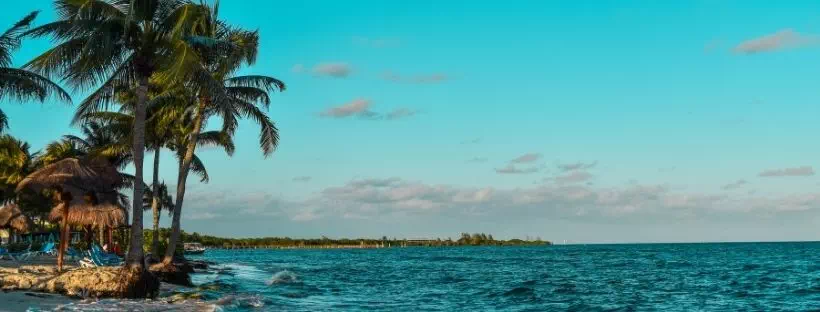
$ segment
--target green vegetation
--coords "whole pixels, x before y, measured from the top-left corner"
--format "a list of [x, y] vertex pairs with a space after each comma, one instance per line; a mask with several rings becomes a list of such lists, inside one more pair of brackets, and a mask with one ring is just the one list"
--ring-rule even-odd
[[[377, 239], [368, 238], [346, 239], [333, 239], [325, 237], [313, 239], [298, 239], [286, 237], [240, 238], [224, 238], [181, 231], [181, 241], [188, 243], [196, 242], [211, 248], [308, 248], [353, 246], [378, 247], [426, 246], [433, 247], [456, 246], [540, 246], [551, 245], [550, 241], [544, 241], [539, 238], [532, 240], [513, 239], [507, 240], [495, 240], [492, 235], [481, 233], [470, 234], [463, 232], [458, 240], [435, 238], [437, 239], [413, 240], [382, 237]], [[163, 228], [159, 232], [161, 245], [170, 237], [170, 229]], [[146, 230], [146, 237], [153, 235], [151, 230]], [[145, 250], [150, 250], [151, 246], [146, 243]]]
[[[71, 103], [71, 97], [55, 80], [87, 96], [81, 100], [70, 123], [81, 130], [82, 136], [67, 135], [56, 140], [39, 152], [32, 150], [26, 141], [1, 133], [7, 128], [10, 118], [0, 111], [0, 201], [18, 204], [25, 216], [36, 223], [35, 231], [54, 230], [47, 222], [51, 209], [59, 204], [70, 205], [69, 197], [58, 196], [65, 185], [52, 185], [42, 191], [18, 190], [18, 185], [24, 178], [48, 165], [68, 159], [87, 161], [104, 160], [119, 171], [132, 166], [135, 174], [121, 173], [126, 183], [117, 186], [117, 192], [133, 191], [133, 195], [118, 193], [116, 203], [107, 198], [106, 203], [130, 209], [131, 230], [117, 233], [116, 238], [129, 248], [127, 262], [133, 267], [141, 267], [145, 251], [169, 264], [178, 250], [181, 228], [181, 213], [189, 173], [195, 174], [204, 182], [210, 180], [204, 165], [195, 150], [201, 146], [221, 147], [230, 157], [235, 149], [233, 139], [242, 118], [259, 126], [259, 147], [265, 157], [274, 153], [279, 141], [278, 130], [266, 111], [271, 102], [271, 93], [285, 90], [285, 83], [268, 75], [244, 75], [257, 59], [260, 31], [244, 29], [219, 18], [219, 0], [54, 0], [55, 20], [33, 27], [37, 12], [27, 15], [0, 34], [0, 100], [45, 102], [49, 98]], [[19, 68], [12, 67], [12, 54], [28, 38], [50, 38], [53, 46]], [[152, 211], [155, 230], [163, 211], [171, 212], [172, 228], [169, 236], [163, 238], [143, 233], [143, 209]], [[161, 150], [169, 150], [177, 159], [177, 163], [168, 168], [177, 169], [176, 191], [171, 191], [158, 178]], [[145, 183], [144, 158], [146, 150], [154, 154], [153, 170], [149, 184]], [[86, 233], [101, 235], [115, 226], [83, 223]], [[97, 206], [100, 190], [84, 190]], [[61, 228], [81, 228], [75, 224], [62, 224]], [[152, 248], [139, 248], [150, 241]]]

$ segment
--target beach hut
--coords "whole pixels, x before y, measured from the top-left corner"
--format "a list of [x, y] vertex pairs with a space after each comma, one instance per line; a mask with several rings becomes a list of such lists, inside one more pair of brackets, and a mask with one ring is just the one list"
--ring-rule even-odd
[[33, 222], [26, 216], [22, 212], [17, 205], [13, 203], [10, 203], [0, 207], [0, 229], [9, 229], [9, 239], [13, 240], [12, 230], [20, 233], [27, 232], [33, 227]]
[[[57, 262], [58, 270], [62, 270], [63, 257], [68, 244], [68, 240], [71, 221], [101, 221], [117, 219], [111, 215], [105, 216], [104, 212], [112, 212], [105, 204], [98, 211], [90, 208], [99, 207], [101, 203], [110, 203], [108, 200], [117, 196], [117, 190], [125, 185], [125, 180], [119, 172], [105, 160], [100, 158], [84, 159], [68, 158], [46, 166], [34, 172], [21, 181], [16, 188], [18, 192], [26, 188], [38, 191], [45, 189], [55, 190], [55, 198], [59, 204], [55, 208], [55, 211], [58, 207], [62, 217], [57, 218], [61, 221], [61, 231]], [[75, 204], [81, 213], [71, 214]], [[98, 213], [103, 216], [93, 217]]]

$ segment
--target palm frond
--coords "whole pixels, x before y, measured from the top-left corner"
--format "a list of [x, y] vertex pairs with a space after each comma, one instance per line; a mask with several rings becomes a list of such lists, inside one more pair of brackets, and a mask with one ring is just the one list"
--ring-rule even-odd
[[20, 37], [24, 30], [28, 28], [32, 22], [38, 15], [39, 11], [34, 11], [23, 18], [14, 24], [7, 30], [0, 35], [0, 67], [10, 67], [12, 64], [12, 58], [11, 54], [20, 47], [21, 42]]
[[246, 117], [251, 119], [260, 126], [260, 138], [259, 143], [265, 157], [267, 157], [271, 155], [278, 145], [279, 141], [279, 137], [278, 130], [273, 121], [268, 117], [266, 113], [262, 111], [256, 106], [251, 103], [239, 100], [235, 100], [234, 105], [237, 111], [238, 112]]
[[4, 67], [0, 67], [0, 98], [11, 97], [22, 101], [35, 100], [43, 102], [51, 95], [55, 96], [58, 100], [69, 103], [71, 102], [70, 95], [58, 85], [47, 78], [33, 72], [22, 69]]
[[9, 128], [9, 124], [7, 115], [1, 110], [0, 111], [0, 133], [4, 132], [5, 130]]
[[209, 176], [207, 171], [204, 165], [200, 159], [197, 155], [194, 155], [192, 159], [191, 166], [190, 170], [194, 173], [198, 175], [200, 178], [200, 182], [204, 183], [208, 183], [209, 181]]
[[221, 131], [207, 131], [199, 134], [197, 141], [197, 146], [207, 146], [218, 147], [223, 148], [226, 153], [230, 156], [232, 156], [235, 150], [235, 146], [233, 141], [230, 135]]

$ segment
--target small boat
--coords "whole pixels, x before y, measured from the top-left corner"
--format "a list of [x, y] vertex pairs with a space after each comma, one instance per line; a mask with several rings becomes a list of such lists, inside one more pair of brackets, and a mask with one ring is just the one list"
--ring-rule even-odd
[[187, 254], [202, 254], [205, 252], [205, 248], [199, 243], [184, 243], [184, 253]]

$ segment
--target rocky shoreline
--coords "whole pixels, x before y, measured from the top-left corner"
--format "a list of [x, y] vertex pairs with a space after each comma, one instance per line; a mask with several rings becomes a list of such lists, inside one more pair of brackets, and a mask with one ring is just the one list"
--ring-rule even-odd
[[[70, 268], [59, 273], [53, 265], [24, 265], [17, 268], [6, 268], [0, 267], [0, 291], [22, 291], [58, 294], [78, 298], [121, 298], [126, 297], [127, 290], [122, 279], [127, 273], [120, 267]], [[159, 264], [152, 265], [149, 270], [159, 282], [188, 287], [194, 287], [189, 274], [207, 270], [210, 263], [202, 261], [191, 261], [186, 260], [176, 262], [172, 265], [166, 266]], [[152, 297], [156, 297], [155, 293]]]

